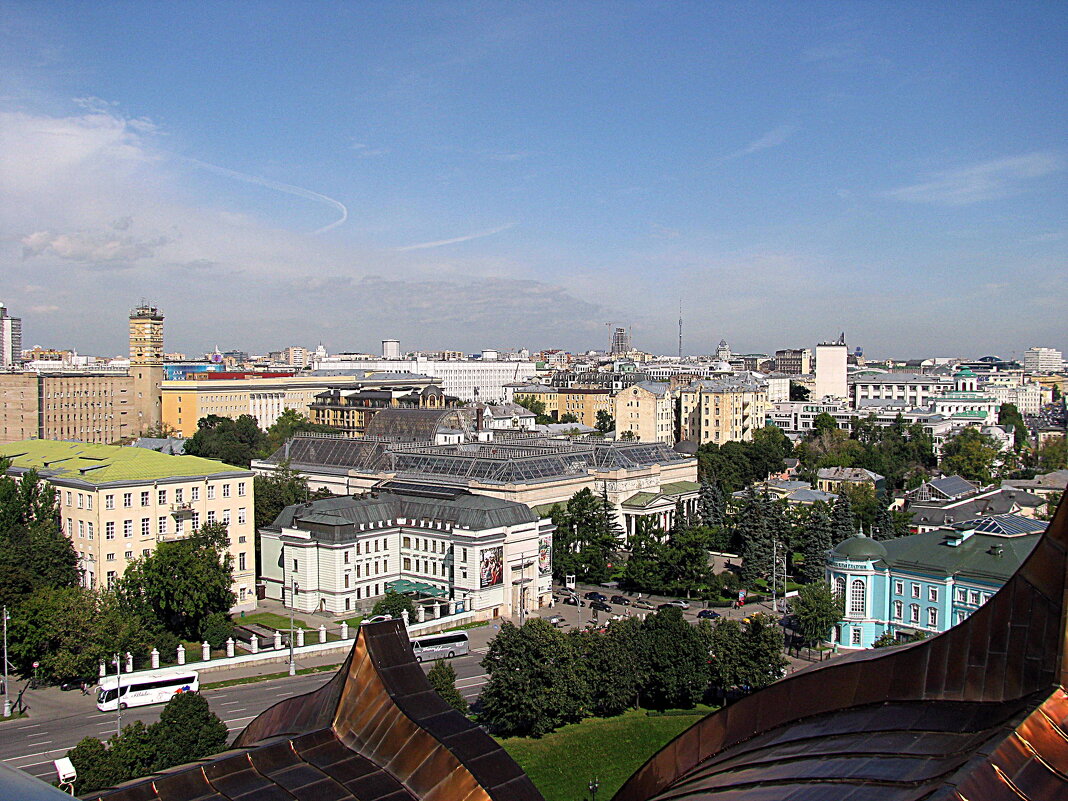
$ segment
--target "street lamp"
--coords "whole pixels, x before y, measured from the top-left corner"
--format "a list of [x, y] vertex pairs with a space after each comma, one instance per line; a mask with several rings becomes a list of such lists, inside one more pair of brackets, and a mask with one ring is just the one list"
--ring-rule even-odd
[[121, 699], [121, 672], [120, 653], [114, 653], [114, 662], [116, 669], [116, 733], [121, 735], [121, 711], [123, 705]]
[[6, 718], [11, 716], [11, 703], [9, 698], [8, 681], [7, 631], [7, 625], [9, 618], [7, 608], [5, 605], [2, 610], [3, 618], [3, 694], [4, 698], [3, 705], [3, 716]]
[[295, 598], [299, 587], [294, 574], [291, 578], [291, 584], [289, 642], [289, 675], [294, 676], [296, 671], [294, 657], [294, 618]]
[[597, 778], [594, 778], [589, 781], [588, 786], [591, 796], [592, 801], [596, 801], [596, 795], [599, 788], [599, 782]]

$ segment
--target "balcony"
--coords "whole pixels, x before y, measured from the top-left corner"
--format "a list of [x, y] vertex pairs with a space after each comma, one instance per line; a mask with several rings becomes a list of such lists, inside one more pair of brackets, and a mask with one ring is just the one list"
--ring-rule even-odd
[[193, 506], [191, 502], [183, 502], [179, 503], [172, 503], [170, 507], [171, 514], [177, 516], [187, 514], [191, 514], [193, 510]]

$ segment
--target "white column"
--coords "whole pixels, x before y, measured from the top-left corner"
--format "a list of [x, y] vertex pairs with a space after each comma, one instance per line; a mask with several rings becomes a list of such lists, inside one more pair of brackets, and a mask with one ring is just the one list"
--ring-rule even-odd
[[425, 622], [425, 610], [422, 604], [417, 606], [417, 622], [421, 623]]
[[99, 676], [102, 678], [106, 676], [107, 668], [106, 663], [102, 662], [99, 665]]
[[296, 631], [296, 647], [304, 647], [305, 643], [305, 630], [302, 628], [298, 628]]
[[282, 637], [281, 632], [276, 630], [274, 634], [274, 649], [278, 650], [282, 648]]
[[151, 669], [159, 669], [159, 652], [157, 648], [153, 648], [150, 654], [151, 664]]
[[348, 640], [348, 626], [347, 622], [343, 621], [341, 625], [341, 640]]
[[257, 635], [253, 634], [250, 639], [250, 651], [254, 654], [259, 652], [259, 639]]
[[133, 672], [133, 656], [131, 652], [127, 652], [125, 656], [126, 666], [126, 672]]
[[226, 641], [226, 653], [227, 657], [233, 657], [235, 653], [235, 643], [232, 637]]
[[324, 644], [327, 640], [327, 633], [325, 625], [320, 625], [318, 630], [319, 634], [319, 642]]
[[180, 644], [177, 648], [177, 661], [179, 665], [184, 665], [186, 662], [186, 650], [184, 646]]
[[209, 661], [210, 659], [211, 646], [206, 640], [202, 644], [202, 661]]

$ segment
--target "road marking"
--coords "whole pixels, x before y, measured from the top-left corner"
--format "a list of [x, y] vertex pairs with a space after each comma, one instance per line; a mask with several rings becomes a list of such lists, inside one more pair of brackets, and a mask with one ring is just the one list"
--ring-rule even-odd
[[16, 728], [15, 731], [21, 731], [27, 729], [40, 727], [43, 724], [29, 724], [31, 725], [26, 725]]
[[220, 706], [225, 706], [238, 704], [242, 702], [240, 701], [231, 701], [229, 702], [223, 702]]
[[[9, 762], [17, 761], [26, 758], [43, 756], [65, 749], [59, 748], [55, 749], [50, 749], [42, 752], [38, 752], [6, 758], [2, 761]], [[42, 763], [34, 763], [38, 765]]]
[[241, 717], [225, 721], [224, 722], [228, 724], [235, 723], [239, 721], [246, 720], [250, 720], [258, 716], [256, 715], [251, 715], [249, 716]]

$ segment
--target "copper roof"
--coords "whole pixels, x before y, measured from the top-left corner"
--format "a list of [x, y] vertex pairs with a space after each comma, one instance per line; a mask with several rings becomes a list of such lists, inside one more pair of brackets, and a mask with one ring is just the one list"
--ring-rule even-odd
[[332, 680], [315, 692], [282, 701], [260, 714], [235, 740], [234, 749], [211, 759], [126, 784], [96, 796], [114, 801], [226, 801], [230, 799], [340, 801], [544, 801], [522, 770], [491, 737], [446, 704], [432, 688], [413, 656], [402, 622], [394, 620], [361, 626], [349, 658]]
[[858, 653], [799, 672], [702, 719], [654, 755], [614, 796], [614, 801], [721, 799], [725, 801], [816, 801], [824, 799], [987, 801], [1068, 798], [1068, 671], [1065, 599], [1068, 592], [1068, 500], [1061, 502], [1055, 519], [1023, 565], [992, 599], [962, 623], [940, 635], [915, 644]]

